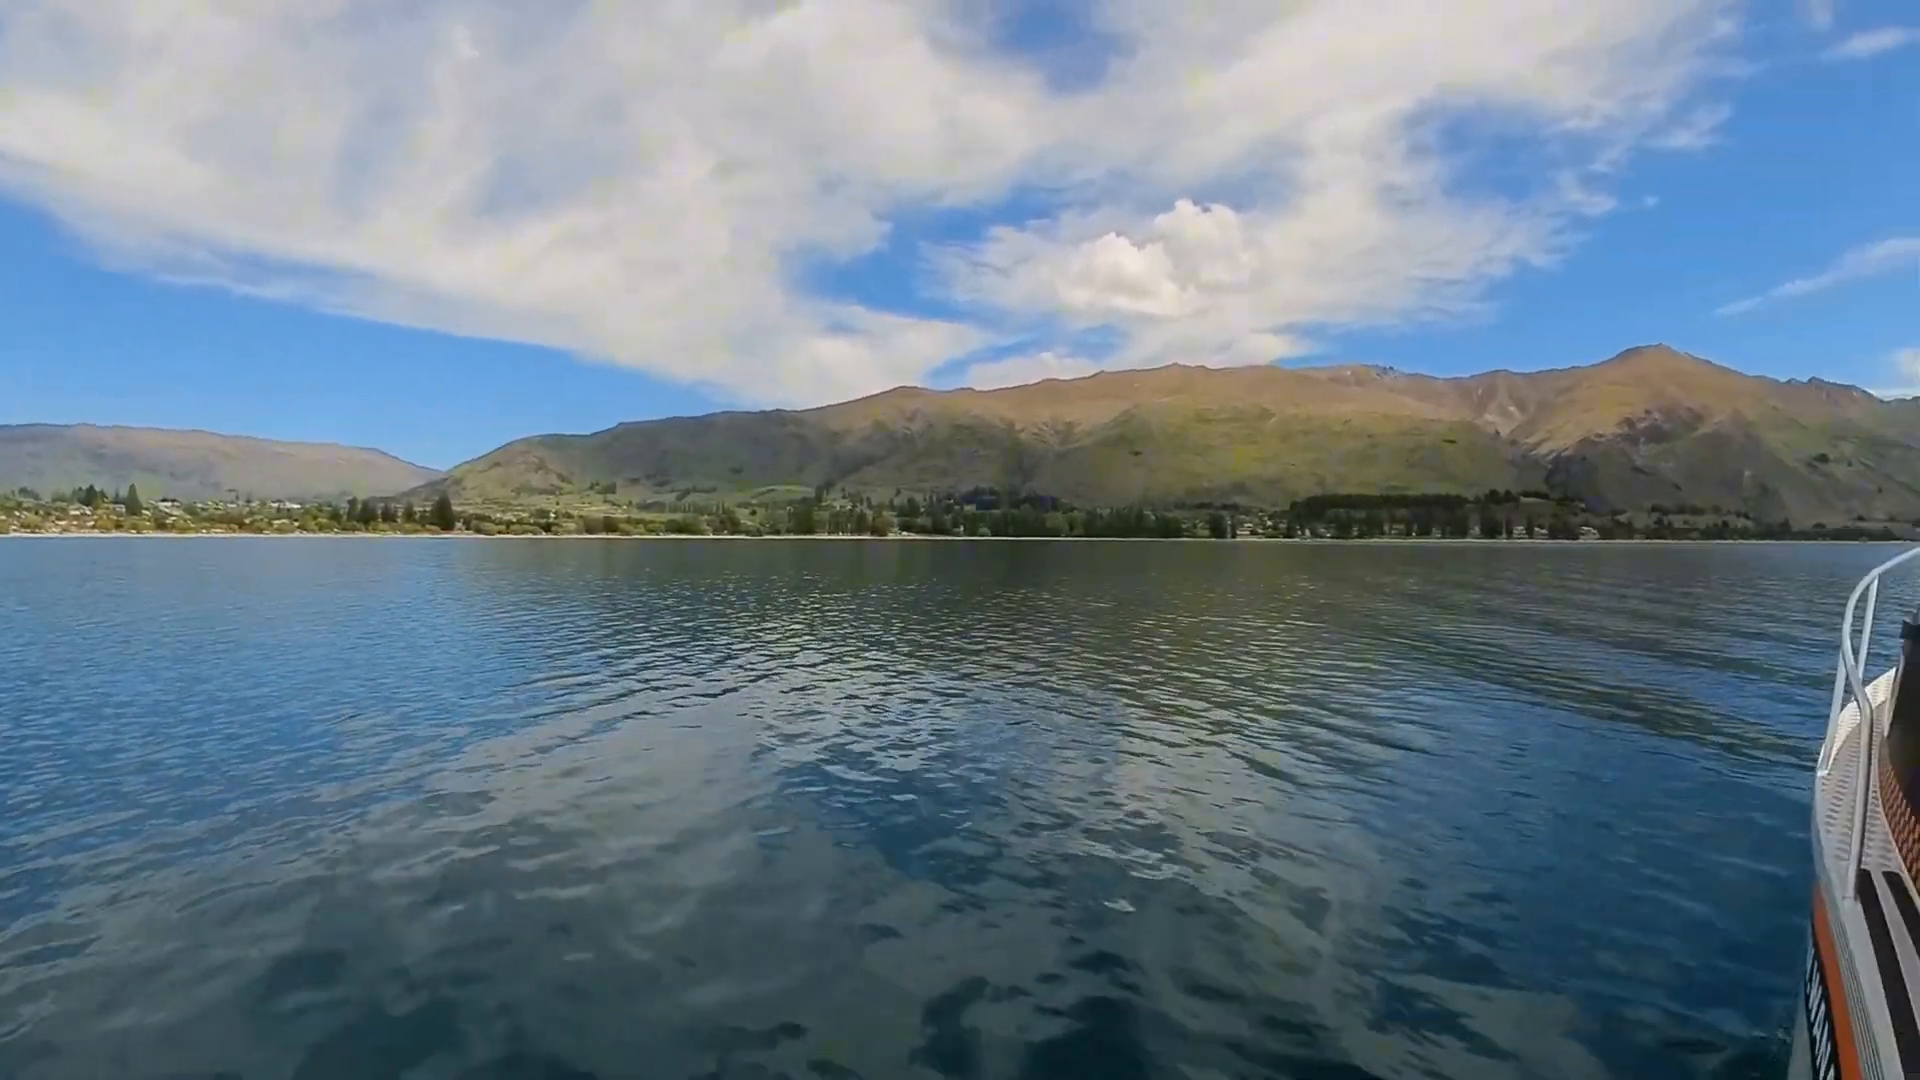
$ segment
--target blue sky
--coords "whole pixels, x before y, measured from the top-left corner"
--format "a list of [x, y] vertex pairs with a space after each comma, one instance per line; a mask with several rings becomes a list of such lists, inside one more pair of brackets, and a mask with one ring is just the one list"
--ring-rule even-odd
[[132, 0], [0, 4], [0, 422], [121, 422], [372, 445], [446, 467], [520, 435], [719, 408], [817, 404], [899, 384], [988, 385], [1153, 363], [1368, 362], [1445, 375], [1590, 363], [1639, 342], [1664, 341], [1756, 374], [1839, 379], [1889, 393], [1920, 385], [1920, 10], [1907, 0], [1610, 0], [1573, 15], [1557, 0], [1460, 5], [1438, 20], [1426, 2], [1221, 5], [1210, 19], [1118, 1], [794, 4], [543, 6], [538, 21], [506, 0], [433, 0], [378, 18], [362, 0], [250, 16], [191, 2], [165, 20]]

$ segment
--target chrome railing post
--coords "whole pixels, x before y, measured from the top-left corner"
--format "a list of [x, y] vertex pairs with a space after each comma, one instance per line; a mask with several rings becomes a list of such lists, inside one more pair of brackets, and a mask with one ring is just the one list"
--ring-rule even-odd
[[1838, 748], [1835, 742], [1839, 718], [1844, 705], [1847, 682], [1846, 652], [1841, 648], [1836, 658], [1834, 685], [1829, 713], [1828, 728], [1823, 740], [1817, 767], [1821, 775], [1825, 775], [1830, 768]]
[[1867, 664], [1880, 584], [1880, 576], [1875, 574], [1866, 596], [1867, 603], [1861, 626], [1859, 647], [1855, 659], [1856, 666], [1864, 684], [1867, 668]]
[[1852, 861], [1848, 868], [1848, 885], [1850, 898], [1864, 858], [1865, 825], [1871, 810], [1871, 791], [1873, 780], [1873, 763], [1877, 746], [1877, 713], [1867, 692], [1867, 664], [1881, 576], [1875, 574], [1867, 590], [1865, 611], [1861, 622], [1859, 644], [1853, 663], [1854, 681], [1858, 695], [1862, 738], [1858, 772], [1859, 798], [1852, 847]]
[[1859, 692], [1857, 697], [1860, 713], [1860, 727], [1856, 729], [1861, 733], [1859, 764], [1856, 771], [1857, 803], [1851, 832], [1849, 860], [1843, 885], [1845, 898], [1854, 899], [1859, 869], [1863, 863], [1864, 853], [1865, 826], [1871, 809], [1871, 797], [1874, 711], [1869, 698], [1864, 692]]

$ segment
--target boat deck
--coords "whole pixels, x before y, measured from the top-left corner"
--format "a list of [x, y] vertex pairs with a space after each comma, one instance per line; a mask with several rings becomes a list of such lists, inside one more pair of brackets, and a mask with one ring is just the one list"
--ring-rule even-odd
[[[1830, 949], [1839, 970], [1828, 969], [1829, 982], [1837, 976], [1844, 990], [1830, 1006], [1836, 1069], [1823, 1075], [1875, 1078], [1920, 1077], [1920, 1015], [1915, 1008], [1920, 992], [1920, 906], [1907, 860], [1920, 853], [1920, 826], [1883, 753], [1874, 753], [1858, 868], [1853, 866], [1853, 832], [1860, 808], [1861, 754], [1865, 745], [1859, 709], [1850, 703], [1837, 719], [1828, 760], [1823, 762], [1815, 781], [1816, 844], [1823, 872], [1815, 919], [1816, 942], [1821, 934], [1822, 909], [1835, 947]], [[1866, 687], [1875, 720], [1872, 746], [1880, 749], [1895, 678], [1891, 671]], [[1859, 1061], [1848, 1063], [1845, 1043], [1859, 1045]]]

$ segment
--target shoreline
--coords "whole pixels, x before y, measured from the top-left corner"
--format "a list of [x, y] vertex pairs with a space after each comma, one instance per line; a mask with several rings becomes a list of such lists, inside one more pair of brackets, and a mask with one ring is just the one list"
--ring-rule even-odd
[[942, 536], [907, 533], [879, 536], [848, 534], [776, 535], [610, 534], [483, 535], [466, 532], [439, 533], [293, 532], [124, 532], [74, 531], [66, 532], [0, 532], [0, 541], [11, 539], [269, 539], [273, 540], [308, 539], [382, 541], [693, 541], [968, 542], [1270, 544], [1317, 546], [1437, 545], [1471, 547], [1516, 546], [1566, 546], [1769, 545], [1900, 545], [1920, 543], [1915, 540], [1798, 538], [1794, 539], [1657, 539], [1653, 538], [1552, 540], [1543, 538], [1503, 538], [1495, 540], [1430, 537], [1381, 537], [1368, 539], [1253, 537], [1220, 540], [1209, 537], [1054, 537]]

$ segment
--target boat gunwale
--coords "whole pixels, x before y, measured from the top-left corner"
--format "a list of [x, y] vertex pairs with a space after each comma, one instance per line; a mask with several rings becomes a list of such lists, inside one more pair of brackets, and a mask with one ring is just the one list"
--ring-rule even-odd
[[[1902, 969], [1906, 964], [1889, 958], [1920, 947], [1909, 922], [1902, 918], [1901, 945], [1894, 945], [1875, 875], [1868, 869], [1870, 840], [1874, 864], [1891, 863], [1910, 888], [1916, 872], [1895, 841], [1885, 791], [1880, 790], [1886, 728], [1891, 724], [1901, 664], [1871, 679], [1868, 674], [1881, 581], [1886, 574], [1920, 557], [1920, 545], [1874, 567], [1857, 582], [1848, 597], [1843, 616], [1831, 703], [1814, 779], [1812, 837], [1816, 868], [1810, 957], [1833, 1000], [1827, 1004], [1852, 1020], [1829, 1032], [1833, 1055], [1811, 1063], [1813, 1075], [1849, 1080], [1881, 1080], [1904, 1073], [1916, 1039], [1913, 1015], [1915, 986]], [[1812, 996], [1803, 996], [1804, 1020], [1811, 1034], [1814, 1021]], [[1881, 918], [1877, 935], [1867, 907], [1871, 901]], [[1893, 1016], [1896, 995], [1907, 1007], [1904, 1017]], [[1900, 986], [1886, 985], [1890, 974]]]
[[[1871, 809], [1874, 756], [1878, 718], [1864, 667], [1871, 651], [1873, 623], [1876, 616], [1880, 582], [1887, 573], [1919, 557], [1920, 547], [1915, 547], [1880, 564], [1861, 578], [1850, 593], [1842, 619], [1836, 675], [1827, 727], [1818, 760], [1817, 775], [1825, 779], [1837, 762], [1842, 718], [1849, 704], [1859, 710], [1857, 731], [1865, 731], [1855, 769], [1856, 798], [1846, 863], [1838, 876], [1843, 899], [1851, 901], [1857, 899], [1857, 873], [1863, 863], [1866, 826]], [[1859, 607], [1863, 597], [1867, 601], [1863, 619]], [[1857, 624], [1859, 645], [1855, 645]]]

